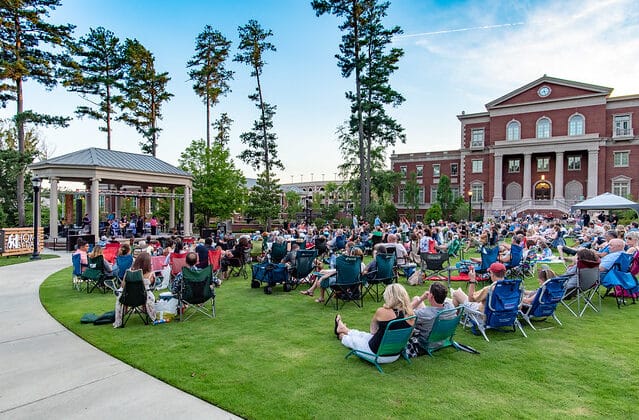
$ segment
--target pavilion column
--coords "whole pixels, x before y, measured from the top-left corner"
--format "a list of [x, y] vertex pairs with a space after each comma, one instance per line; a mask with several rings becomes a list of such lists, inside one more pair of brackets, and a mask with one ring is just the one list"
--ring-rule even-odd
[[183, 215], [184, 236], [191, 236], [190, 215], [190, 187], [185, 185], [184, 190], [184, 208]]
[[50, 214], [50, 220], [49, 224], [50, 234], [49, 232], [50, 238], [54, 239], [58, 237], [58, 224], [59, 220], [58, 205], [58, 178], [52, 177], [50, 180], [50, 198], [49, 202]]
[[[91, 211], [92, 206], [91, 197], [91, 183], [85, 183], [85, 192], [84, 196], [85, 200], [85, 209], [84, 213], [86, 213], [90, 215], [92, 214], [92, 209]], [[84, 214], [81, 213], [79, 217], [80, 221], [83, 218]]]
[[587, 198], [591, 198], [597, 196], [598, 186], [598, 150], [588, 150], [588, 170], [587, 193]]
[[169, 231], [171, 231], [176, 228], [175, 227], [175, 189], [173, 186], [170, 191], [171, 191], [170, 203], [169, 220]]
[[527, 200], [531, 199], [531, 153], [525, 153], [524, 156], [523, 180], [523, 194], [522, 199]]
[[556, 152], [555, 176], [554, 197], [556, 199], [564, 199], [564, 152]]
[[91, 221], [91, 233], [94, 235], [96, 243], [99, 239], [99, 183], [100, 179], [94, 177], [91, 181], [91, 195], [90, 199], [91, 205], [91, 211], [90, 215]]
[[[115, 217], [117, 220], [121, 219], [121, 199], [120, 195], [115, 195], [114, 198], [114, 211]], [[120, 192], [119, 191], [120, 186], [116, 187], [116, 192]]]
[[493, 194], [493, 198], [492, 203], [493, 209], [501, 209], [503, 205], [502, 188], [503, 190], [502, 172], [503, 174], [503, 155], [499, 154], [494, 154], [494, 175]]

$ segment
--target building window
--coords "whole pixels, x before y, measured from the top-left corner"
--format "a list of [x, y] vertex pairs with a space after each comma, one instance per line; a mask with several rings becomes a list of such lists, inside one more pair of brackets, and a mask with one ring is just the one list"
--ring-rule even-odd
[[520, 140], [521, 136], [520, 131], [520, 123], [517, 121], [513, 120], [507, 124], [507, 128], [506, 137], [507, 140]]
[[482, 173], [483, 171], [483, 160], [472, 160], [472, 173]]
[[471, 199], [472, 203], [478, 203], [483, 201], [484, 193], [484, 189], [483, 184], [473, 184], [472, 186], [471, 184], [472, 197]]
[[405, 166], [400, 166], [400, 173], [401, 173], [403, 177], [405, 177], [407, 172], [407, 167]]
[[437, 193], [438, 189], [435, 187], [431, 187], [430, 202], [431, 204], [437, 202]]
[[451, 190], [452, 198], [455, 199], [457, 199], [460, 195], [459, 187], [452, 187], [450, 188]]
[[548, 157], [543, 157], [541, 158], [537, 158], [537, 171], [540, 172], [548, 172], [549, 170], [549, 166], [550, 158]]
[[422, 178], [423, 176], [423, 165], [419, 165], [417, 166], [416, 167], [416, 177], [418, 178]]
[[624, 115], [618, 115], [614, 116], [614, 120], [613, 135], [614, 137], [627, 136], [632, 136], [633, 134], [632, 126], [631, 121], [631, 117], [628, 113]]
[[568, 135], [573, 136], [584, 135], [585, 131], [585, 123], [584, 118], [581, 114], [576, 114], [571, 116], [569, 120], [569, 128]]
[[419, 188], [418, 193], [418, 203], [421, 204], [425, 203], [425, 194], [423, 186], [422, 188]]
[[619, 196], [624, 197], [625, 197], [629, 196], [630, 192], [630, 182], [626, 180], [621, 180], [623, 181], [613, 181], [612, 186], [612, 193]]
[[450, 165], [451, 171], [451, 176], [457, 176], [458, 174], [458, 165], [457, 163], [453, 163]]
[[508, 170], [509, 173], [519, 173], [520, 171], [520, 160], [518, 159], [509, 159]]
[[543, 117], [537, 121], [536, 133], [536, 137], [540, 139], [550, 138], [551, 134], [551, 122], [549, 118], [545, 117]]
[[440, 164], [433, 164], [433, 177], [439, 177], [440, 175]]
[[471, 148], [483, 148], [484, 146], [484, 129], [473, 129], [471, 132]]
[[571, 171], [577, 171], [581, 170], [581, 156], [568, 156], [568, 170]]
[[615, 152], [613, 153], [614, 159], [614, 167], [628, 167], [629, 165], [629, 152], [627, 151], [621, 151], [619, 152]]
[[400, 188], [399, 190], [398, 197], [398, 203], [403, 204], [405, 204], [406, 201], [405, 196], [405, 190], [404, 188]]

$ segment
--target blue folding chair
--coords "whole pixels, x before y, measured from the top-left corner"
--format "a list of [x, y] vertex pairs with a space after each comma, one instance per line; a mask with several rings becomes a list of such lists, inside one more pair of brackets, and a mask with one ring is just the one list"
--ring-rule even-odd
[[639, 285], [636, 278], [630, 271], [630, 267], [633, 259], [633, 255], [622, 252], [617, 259], [609, 271], [605, 275], [601, 281], [601, 285], [606, 287], [606, 292], [603, 296], [607, 296], [611, 290], [617, 300], [618, 309], [622, 304], [626, 305], [625, 297], [631, 297], [634, 304], [639, 290]]
[[522, 298], [523, 292], [520, 279], [504, 279], [493, 284], [486, 300], [484, 311], [483, 313], [466, 307], [465, 312], [465, 326], [471, 323], [483, 336], [488, 341], [489, 341], [485, 330], [490, 329], [504, 330], [505, 327], [511, 327], [514, 332], [518, 328], [524, 337], [527, 337], [518, 319], [519, 308]]
[[78, 291], [82, 291], [85, 284], [85, 282], [82, 277], [81, 254], [73, 254], [72, 257], [73, 270], [72, 273], [72, 281], [73, 289]]
[[533, 301], [530, 305], [521, 306], [520, 315], [532, 328], [536, 330], [531, 321], [537, 319], [544, 319], [551, 316], [559, 325], [562, 325], [556, 315], [556, 307], [561, 301], [564, 295], [564, 285], [567, 279], [566, 277], [555, 277], [544, 282], [537, 292]]

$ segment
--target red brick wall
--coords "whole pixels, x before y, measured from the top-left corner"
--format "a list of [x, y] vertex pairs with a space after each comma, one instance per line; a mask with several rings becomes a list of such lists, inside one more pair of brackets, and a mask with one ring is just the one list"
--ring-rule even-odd
[[632, 120], [632, 127], [634, 131], [635, 136], [639, 135], [639, 109], [636, 107], [625, 107], [627, 108], [610, 109], [606, 111], [606, 118], [605, 122], [606, 134], [607, 137], [612, 137], [613, 133], [613, 116], [619, 114], [630, 113]]

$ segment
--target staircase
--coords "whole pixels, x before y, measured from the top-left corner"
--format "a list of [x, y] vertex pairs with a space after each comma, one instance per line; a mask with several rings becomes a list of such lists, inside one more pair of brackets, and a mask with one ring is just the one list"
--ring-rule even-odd
[[546, 200], [521, 199], [523, 200], [517, 202], [517, 204], [505, 209], [509, 215], [514, 211], [518, 214], [529, 211], [539, 212], [563, 213], [569, 213], [571, 205], [575, 204], [577, 202], [573, 200], [558, 199]]

